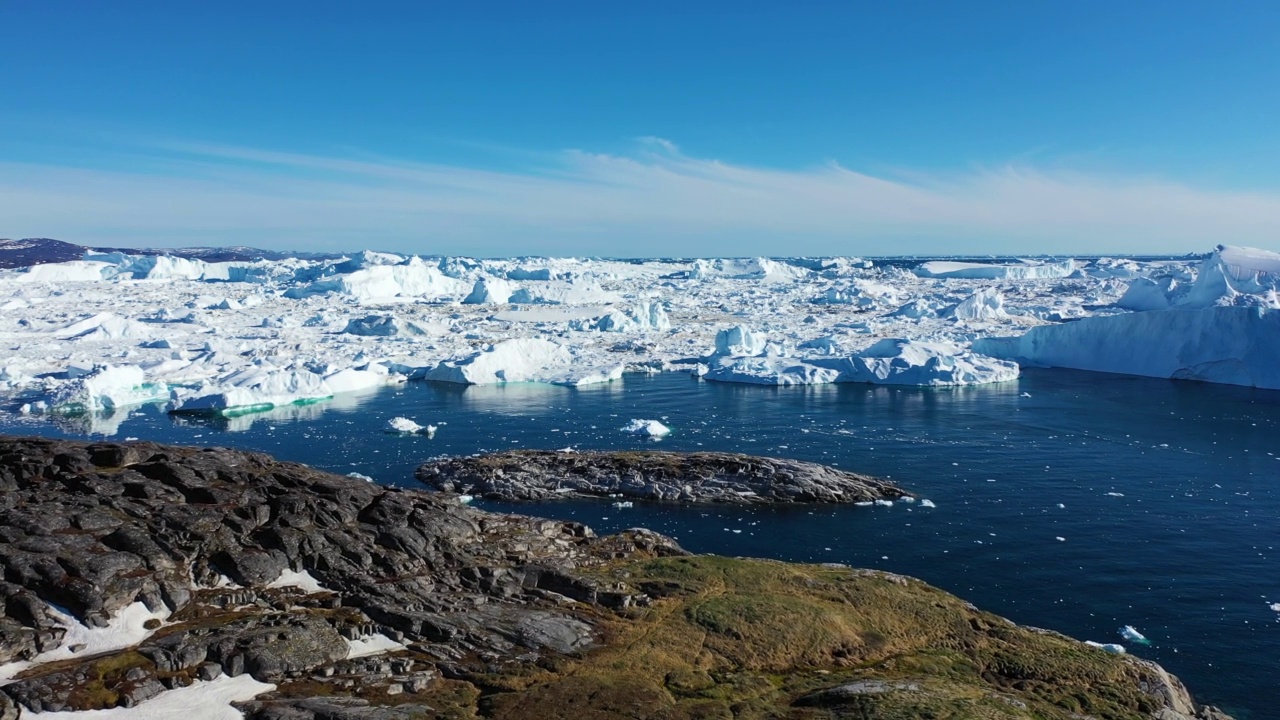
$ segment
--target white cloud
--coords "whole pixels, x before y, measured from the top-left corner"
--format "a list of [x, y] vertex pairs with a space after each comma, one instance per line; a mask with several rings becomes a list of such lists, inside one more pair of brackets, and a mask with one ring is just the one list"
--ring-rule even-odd
[[135, 150], [125, 163], [135, 171], [0, 161], [0, 233], [10, 236], [46, 236], [100, 244], [252, 244], [268, 247], [352, 249], [366, 247], [429, 253], [493, 255], [518, 254], [668, 255], [1181, 252], [1206, 250], [1218, 241], [1274, 247], [1280, 235], [1280, 194], [1202, 189], [1151, 177], [1093, 174], [1020, 166], [955, 173], [920, 173], [874, 176], [831, 164], [800, 170], [759, 168], [690, 157], [662, 138], [641, 138], [635, 157], [571, 151], [545, 156], [535, 171], [509, 172], [395, 160], [304, 154], [193, 143]]

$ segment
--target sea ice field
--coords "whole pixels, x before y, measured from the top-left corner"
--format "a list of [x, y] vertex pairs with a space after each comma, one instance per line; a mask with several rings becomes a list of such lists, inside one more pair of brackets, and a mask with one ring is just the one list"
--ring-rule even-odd
[[1280, 576], [1276, 563], [1280, 428], [1280, 255], [1221, 246], [1197, 258], [1002, 261], [819, 259], [652, 260], [415, 258], [368, 252], [337, 261], [295, 260], [223, 263], [112, 254], [0, 273], [0, 432], [126, 438], [251, 448], [383, 483], [413, 485], [412, 470], [427, 457], [526, 447], [547, 449], [651, 447], [737, 451], [818, 461], [893, 479], [918, 494], [920, 502], [864, 507], [704, 507], [571, 501], [522, 506], [475, 502], [490, 509], [581, 520], [602, 533], [641, 525], [669, 534], [694, 551], [875, 567], [917, 576], [1021, 623], [1047, 627], [1159, 661], [1197, 690], [1197, 698], [1245, 717], [1265, 717], [1279, 705]]

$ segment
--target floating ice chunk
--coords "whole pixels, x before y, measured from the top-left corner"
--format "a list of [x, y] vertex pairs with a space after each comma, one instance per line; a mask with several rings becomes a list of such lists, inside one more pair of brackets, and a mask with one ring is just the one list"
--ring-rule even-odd
[[895, 504], [892, 500], [884, 499], [876, 499], [874, 502], [875, 505], [885, 507], [891, 507]]
[[474, 500], [474, 495], [462, 494], [457, 497], [458, 502], [461, 504], [471, 504]]
[[1114, 654], [1125, 654], [1126, 651], [1123, 645], [1111, 643], [1100, 643], [1092, 641], [1083, 641], [1088, 645], [1105, 651]]
[[444, 361], [425, 374], [425, 379], [429, 380], [478, 385], [508, 382], [537, 381], [541, 373], [551, 366], [564, 366], [569, 364], [572, 358], [568, 350], [557, 343], [537, 338], [522, 338], [502, 341], [460, 360]]
[[911, 504], [916, 502], [916, 498], [909, 496], [903, 496], [899, 498], [900, 502]]
[[1109, 492], [1105, 494], [1108, 496], [1115, 497], [1124, 497], [1124, 493], [1114, 492]]
[[234, 707], [233, 703], [247, 702], [262, 694], [275, 690], [276, 685], [261, 682], [246, 673], [235, 677], [223, 675], [211, 681], [195, 680], [189, 685], [163, 691], [151, 699], [133, 707], [115, 707], [107, 709], [83, 711], [61, 711], [23, 714], [39, 720], [168, 720], [172, 718], [183, 718], [187, 720], [242, 720], [244, 714]]
[[276, 589], [285, 588], [297, 588], [308, 594], [324, 592], [332, 592], [326, 588], [306, 570], [296, 571], [285, 569], [278, 578], [267, 585], [268, 588]]
[[712, 360], [713, 365], [700, 376], [711, 381], [786, 386], [793, 385], [812, 385], [832, 383], [840, 380], [842, 376], [840, 369], [823, 367], [796, 359], [761, 356], [756, 357], [730, 356]]
[[133, 365], [112, 366], [102, 365], [85, 375], [64, 382], [52, 392], [46, 404], [56, 412], [70, 413], [106, 411], [153, 402], [162, 402], [168, 398], [169, 390], [167, 385], [147, 382], [145, 370]]
[[1060, 542], [1065, 542], [1065, 537], [1059, 536], [1055, 536], [1055, 540], [1056, 540]]
[[264, 364], [243, 369], [208, 382], [195, 389], [175, 388], [171, 396], [171, 412], [184, 413], [216, 413], [221, 414], [260, 411], [291, 404], [313, 402], [331, 397], [333, 392], [320, 375], [301, 368], [281, 369]]
[[363, 480], [367, 482], [374, 482], [374, 479], [372, 477], [365, 474], [353, 471], [346, 474], [347, 477]]
[[921, 507], [932, 508], [936, 508], [936, 504], [932, 501], [928, 499], [922, 499], [920, 502]]
[[633, 419], [627, 425], [622, 428], [622, 432], [639, 436], [656, 438], [665, 436], [672, 431], [662, 423], [656, 420]]
[[553, 373], [549, 372], [542, 374], [541, 380], [551, 384], [569, 387], [578, 387], [609, 382], [620, 379], [624, 373], [627, 366], [621, 364], [600, 368], [582, 367], [575, 365], [565, 370]]
[[1273, 611], [1280, 613], [1280, 603], [1273, 603], [1268, 606]]
[[360, 370], [347, 368], [324, 376], [324, 380], [333, 394], [364, 391], [390, 384], [402, 382], [406, 379], [402, 375], [387, 372], [384, 366], [378, 365], [370, 365], [368, 369]]
[[1124, 625], [1119, 631], [1119, 635], [1124, 639], [1131, 642], [1143, 645], [1150, 645], [1150, 641], [1141, 633], [1131, 625]]
[[1073, 259], [1053, 263], [1035, 264], [1025, 261], [1021, 264], [1010, 265], [941, 261], [925, 262], [914, 270], [915, 274], [921, 277], [932, 278], [975, 279], [999, 279], [1022, 280], [1069, 277], [1077, 268]]
[[884, 339], [845, 360], [839, 382], [863, 382], [879, 384], [941, 386], [980, 384], [1016, 380], [1020, 370], [1016, 363], [991, 358], [944, 343], [932, 343], [895, 339]]
[[370, 635], [346, 640], [349, 648], [347, 659], [352, 659], [373, 656], [406, 649], [404, 644], [397, 642], [382, 634], [378, 633]]
[[633, 501], [618, 501], [611, 504], [615, 509], [626, 509], [635, 507]]
[[439, 427], [432, 425], [423, 426], [410, 419], [403, 417], [395, 417], [388, 421], [386, 432], [394, 434], [420, 434], [432, 438]]

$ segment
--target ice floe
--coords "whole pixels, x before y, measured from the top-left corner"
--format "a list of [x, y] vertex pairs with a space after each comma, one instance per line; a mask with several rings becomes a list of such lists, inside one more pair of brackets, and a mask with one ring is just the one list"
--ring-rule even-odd
[[231, 264], [114, 253], [0, 273], [0, 410], [81, 414], [105, 432], [112, 432], [111, 413], [142, 403], [163, 403], [169, 411], [243, 416], [249, 412], [298, 413], [300, 408], [408, 380], [424, 379], [472, 385], [520, 382], [578, 386], [615, 381], [628, 372], [680, 371], [714, 381], [776, 385], [810, 385], [842, 382], [934, 386], [1000, 382], [1018, 377], [1019, 363], [1280, 388], [1280, 254], [1222, 245], [1202, 258], [971, 262], [843, 258], [654, 260], [423, 258], [365, 251], [336, 261], [300, 259]]
[[621, 429], [625, 433], [644, 437], [659, 438], [668, 435], [672, 430], [658, 420], [633, 419], [625, 426]]

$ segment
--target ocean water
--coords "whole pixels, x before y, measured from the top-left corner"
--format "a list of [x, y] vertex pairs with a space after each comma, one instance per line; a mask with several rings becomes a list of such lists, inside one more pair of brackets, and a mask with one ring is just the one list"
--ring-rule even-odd
[[[1027, 370], [1018, 382], [972, 388], [926, 389], [852, 385], [782, 388], [704, 383], [681, 374], [631, 376], [610, 384], [576, 389], [533, 385], [470, 388], [418, 382], [327, 403], [232, 419], [173, 418], [147, 407], [122, 418], [0, 421], [2, 432], [77, 437], [104, 433], [166, 442], [251, 448], [342, 473], [361, 472], [387, 484], [414, 486], [413, 469], [427, 457], [518, 448], [635, 448], [727, 450], [811, 460], [889, 478], [936, 504], [935, 508], [899, 503], [892, 507], [687, 507], [641, 503], [621, 511], [605, 501], [558, 501], [529, 506], [480, 502], [481, 507], [582, 521], [601, 533], [642, 525], [672, 535], [691, 551], [798, 561], [839, 562], [914, 575], [1010, 619], [1099, 642], [1121, 642], [1119, 627], [1132, 624], [1151, 640], [1149, 647], [1125, 643], [1134, 654], [1158, 661], [1185, 680], [1200, 701], [1221, 705], [1241, 718], [1280, 717], [1280, 613], [1269, 608], [1280, 596], [1280, 392], [1059, 370]], [[435, 438], [391, 436], [381, 430], [397, 414], [441, 426]], [[619, 429], [632, 418], [660, 419], [675, 431], [659, 443], [627, 436]]]

